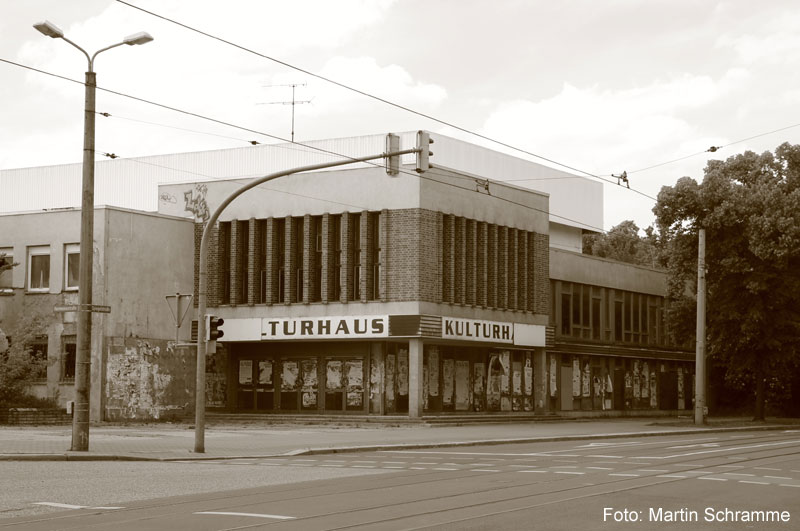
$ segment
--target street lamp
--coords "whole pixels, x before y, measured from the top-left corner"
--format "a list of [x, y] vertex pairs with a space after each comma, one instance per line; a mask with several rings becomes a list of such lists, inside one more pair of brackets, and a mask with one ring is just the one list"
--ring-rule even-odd
[[126, 37], [123, 41], [101, 49], [90, 56], [86, 51], [66, 37], [61, 29], [49, 21], [43, 21], [32, 26], [45, 36], [62, 39], [82, 52], [87, 57], [88, 67], [85, 77], [85, 102], [84, 141], [82, 175], [81, 227], [79, 274], [79, 309], [77, 319], [77, 332], [75, 386], [75, 406], [73, 416], [72, 451], [89, 451], [89, 419], [91, 346], [92, 326], [91, 312], [92, 308], [93, 223], [94, 203], [95, 104], [96, 78], [93, 68], [95, 58], [102, 52], [124, 44], [131, 45], [146, 44], [154, 39], [147, 33], [142, 32]]

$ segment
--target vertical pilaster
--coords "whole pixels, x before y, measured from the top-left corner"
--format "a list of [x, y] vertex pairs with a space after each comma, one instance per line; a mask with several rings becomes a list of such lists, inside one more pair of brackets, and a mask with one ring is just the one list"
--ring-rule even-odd
[[241, 232], [241, 225], [239, 221], [235, 219], [230, 222], [229, 275], [230, 304], [235, 305], [240, 304], [242, 299], [242, 281], [241, 277], [242, 263], [241, 265], [242, 256], [240, 244], [242, 235]]
[[322, 231], [321, 243], [322, 247], [321, 251], [321, 272], [321, 287], [320, 285], [321, 300], [324, 304], [331, 300], [332, 274], [332, 266], [333, 262], [331, 253], [333, 252], [331, 233], [331, 217], [329, 213], [325, 213], [322, 217], [321, 227]]
[[518, 304], [517, 308], [524, 311], [528, 311], [528, 248], [529, 232], [520, 229], [519, 233], [518, 264], [519, 275], [518, 276], [519, 285], [517, 290], [519, 295]]
[[315, 265], [314, 263], [315, 259], [314, 238], [312, 220], [311, 215], [307, 214], [304, 216], [303, 229], [303, 238], [302, 279], [298, 279], [302, 284], [303, 289], [302, 292], [303, 296], [301, 301], [297, 301], [307, 304], [311, 301]]
[[499, 277], [498, 271], [499, 267], [499, 245], [498, 241], [499, 231], [499, 227], [494, 224], [490, 224], [488, 228], [488, 283], [488, 306], [494, 308], [498, 307], [498, 299]]
[[444, 251], [444, 260], [445, 302], [453, 303], [457, 300], [455, 298], [456, 268], [455, 248], [456, 232], [456, 219], [454, 215], [450, 214], [445, 216]]
[[265, 227], [265, 268], [266, 272], [265, 277], [265, 285], [264, 289], [265, 295], [264, 303], [271, 304], [277, 303], [278, 293], [278, 270], [280, 266], [277, 262], [278, 250], [276, 247], [275, 219], [271, 217], [266, 220]]
[[248, 305], [253, 305], [260, 301], [260, 270], [259, 263], [262, 255], [260, 233], [260, 223], [254, 218], [250, 218], [248, 225], [248, 254], [247, 259], [248, 291], [246, 295], [246, 301]]
[[476, 304], [479, 306], [487, 306], [488, 296], [488, 235], [488, 224], [485, 222], [479, 222], [477, 227], [476, 260]]
[[508, 275], [508, 245], [509, 229], [506, 225], [499, 228], [498, 235], [498, 297], [497, 306], [502, 309], [508, 308], [508, 286], [509, 282]]
[[342, 244], [341, 269], [340, 273], [341, 277], [341, 286], [340, 301], [344, 303], [350, 300], [353, 289], [353, 269], [352, 265], [353, 247], [353, 241], [352, 218], [348, 212], [343, 212], [341, 221]]
[[466, 224], [466, 272], [465, 276], [466, 282], [466, 286], [465, 303], [471, 305], [476, 305], [477, 283], [477, 221], [469, 219]]
[[389, 213], [388, 209], [383, 209], [380, 213], [380, 228], [379, 241], [381, 252], [380, 261], [381, 259], [380, 277], [378, 281], [382, 301], [388, 301], [388, 273], [390, 260], [389, 259], [389, 247], [388, 242], [389, 226]]
[[371, 290], [373, 277], [372, 264], [372, 247], [370, 215], [368, 211], [362, 211], [359, 216], [360, 230], [360, 272], [359, 279], [360, 283], [359, 288], [361, 302], [366, 302], [372, 298]]
[[284, 283], [285, 303], [296, 302], [297, 284], [297, 268], [295, 252], [295, 225], [292, 216], [286, 216], [285, 221], [284, 244], [285, 251], [284, 254]]
[[423, 340], [420, 338], [413, 338], [409, 340], [409, 362], [408, 367], [409, 373], [408, 377], [409, 389], [409, 417], [416, 418], [422, 417], [424, 412], [423, 389]]
[[464, 304], [466, 299], [466, 219], [463, 217], [455, 217], [455, 273], [454, 277], [455, 291], [455, 302], [459, 304]]
[[517, 309], [518, 291], [518, 255], [517, 251], [518, 245], [518, 230], [514, 228], [508, 228], [508, 308], [513, 309]]

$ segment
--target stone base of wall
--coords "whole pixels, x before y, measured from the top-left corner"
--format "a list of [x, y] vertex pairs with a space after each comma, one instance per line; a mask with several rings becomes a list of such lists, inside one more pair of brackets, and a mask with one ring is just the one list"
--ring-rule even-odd
[[59, 409], [16, 408], [0, 410], [0, 424], [11, 425], [59, 425], [72, 423], [72, 415], [67, 414], [65, 410]]

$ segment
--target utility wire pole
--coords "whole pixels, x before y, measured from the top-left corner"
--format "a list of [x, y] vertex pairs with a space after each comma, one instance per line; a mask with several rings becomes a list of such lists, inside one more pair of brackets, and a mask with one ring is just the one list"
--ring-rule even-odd
[[291, 122], [291, 142], [294, 143], [295, 117], [295, 105], [310, 103], [313, 100], [295, 100], [295, 91], [297, 86], [306, 87], [305, 83], [300, 84], [269, 85], [263, 87], [291, 87], [292, 91], [292, 97], [291, 101], [266, 102], [257, 104], [262, 105], [274, 104], [287, 105], [292, 105]]
[[698, 238], [698, 267], [697, 300], [696, 340], [695, 409], [695, 424], [699, 426], [705, 424], [706, 406], [706, 361], [705, 356], [706, 346], [705, 342], [706, 300], [705, 257], [705, 250], [706, 238], [705, 229], [700, 228]]

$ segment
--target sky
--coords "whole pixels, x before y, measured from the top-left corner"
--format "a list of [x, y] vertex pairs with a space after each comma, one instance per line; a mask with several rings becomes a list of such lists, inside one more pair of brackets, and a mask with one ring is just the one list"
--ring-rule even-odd
[[[97, 111], [113, 115], [97, 118], [96, 150], [127, 157], [247, 146], [250, 140], [268, 143], [291, 138], [291, 84], [295, 84], [295, 110], [295, 141], [428, 129], [581, 175], [596, 175], [613, 182], [604, 184], [604, 230], [632, 218], [641, 229], [654, 223], [652, 198], [685, 175], [701, 181], [707, 160], [727, 158], [748, 150], [762, 153], [786, 142], [800, 144], [800, 12], [794, 0], [772, 0], [754, 5], [752, 0], [710, 1], [684, 0], [577, 0], [560, 2], [533, 0], [233, 0], [125, 0], [131, 4], [269, 57], [261, 57], [114, 0], [0, 0], [0, 58], [82, 82], [87, 59], [67, 42], [42, 36], [31, 25], [47, 19], [90, 53], [143, 30], [155, 38], [143, 46], [123, 46], [101, 53], [94, 62], [98, 86], [260, 132], [262, 136], [102, 91], [97, 92]], [[0, 61], [0, 169], [81, 162], [83, 137], [83, 86]], [[435, 121], [331, 84], [318, 75], [440, 120]], [[617, 185], [615, 175], [625, 171], [635, 192]], [[503, 147], [464, 130], [513, 146], [529, 154]], [[567, 166], [554, 165], [530, 153]]]

